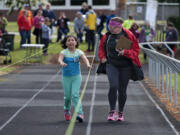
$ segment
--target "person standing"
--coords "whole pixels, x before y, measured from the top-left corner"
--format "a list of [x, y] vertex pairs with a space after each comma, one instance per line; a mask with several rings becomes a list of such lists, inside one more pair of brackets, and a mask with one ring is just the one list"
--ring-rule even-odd
[[[142, 66], [138, 57], [140, 49], [138, 42], [135, 36], [128, 30], [122, 27], [123, 21], [123, 19], [119, 17], [115, 17], [110, 20], [109, 25], [109, 29], [110, 31], [103, 36], [100, 41], [98, 55], [100, 62], [105, 63], [106, 61], [106, 69], [107, 75], [109, 82], [109, 88], [108, 97], [110, 108], [109, 114], [107, 118], [108, 121], [116, 121], [114, 120], [120, 121], [124, 121], [124, 114], [123, 114], [126, 101], [127, 97], [127, 87], [130, 79], [132, 75], [131, 68], [132, 70], [132, 63], [136, 64], [138, 66]], [[120, 48], [122, 49], [116, 49], [117, 41], [122, 36], [124, 36], [132, 42], [131, 49], [127, 50], [127, 49]], [[116, 102], [118, 99], [118, 114], [116, 114]]]
[[[171, 42], [176, 42], [178, 39], [178, 33], [176, 29], [173, 24], [174, 23], [169, 22], [167, 25], [166, 40], [164, 41]], [[174, 52], [175, 54], [176, 52], [176, 45], [174, 44], [168, 44], [168, 45]], [[170, 53], [170, 51], [168, 51], [166, 52]]]
[[85, 16], [88, 11], [88, 6], [86, 2], [83, 2], [82, 5], [81, 9], [79, 10], [82, 14], [83, 18], [85, 18]]
[[[86, 2], [83, 2], [80, 10], [78, 11], [82, 13], [82, 18], [83, 16], [85, 22], [86, 19], [86, 13], [87, 13], [89, 9], [88, 10], [88, 6]], [[85, 42], [89, 43], [88, 42], [87, 40], [88, 40], [87, 30], [86, 23], [85, 24], [84, 30], [85, 34]]]
[[138, 24], [134, 22], [130, 28], [129, 30], [133, 33], [137, 40], [139, 39], [139, 37], [140, 33], [138, 32], [139, 26]]
[[107, 17], [106, 22], [106, 30], [109, 31], [109, 26], [108, 28], [109, 22], [111, 19], [112, 18], [117, 16], [117, 13], [116, 15], [115, 10], [111, 10], [111, 14]]
[[104, 24], [106, 21], [106, 17], [107, 19], [106, 15], [103, 14], [103, 11], [99, 11], [98, 13], [97, 24], [97, 32], [99, 36], [100, 40], [102, 36], [103, 36], [102, 31], [104, 28]]
[[6, 27], [8, 24], [8, 19], [7, 21], [6, 17], [4, 17], [3, 13], [0, 13], [0, 29], [2, 33], [6, 33], [7, 31], [6, 32]]
[[22, 13], [22, 15], [18, 17], [18, 20], [17, 21], [20, 34], [21, 38], [20, 44], [20, 48], [22, 48], [22, 44], [28, 43], [29, 45], [30, 43], [30, 42], [29, 38], [31, 33], [30, 34], [31, 29], [31, 25], [29, 20], [28, 19], [28, 11], [27, 10], [23, 10]]
[[49, 2], [46, 6], [45, 13], [45, 17], [48, 17], [50, 22], [49, 21], [49, 26], [51, 30], [50, 43], [51, 41], [52, 37], [54, 30], [53, 32], [53, 27], [55, 24], [56, 17], [53, 11], [52, 9], [51, 11], [51, 5]]
[[44, 21], [44, 17], [42, 15], [42, 10], [38, 10], [38, 12], [36, 16], [34, 18], [34, 23], [33, 23], [35, 28], [34, 29], [33, 33], [36, 37], [36, 42], [37, 44], [42, 43], [42, 27], [41, 29], [42, 24]]
[[92, 6], [89, 6], [88, 8], [89, 10], [86, 15], [86, 19], [85, 20], [87, 30], [87, 34], [88, 40], [87, 38], [88, 43], [88, 47], [87, 51], [90, 52], [90, 51], [94, 51], [95, 43], [95, 37], [96, 23], [96, 14], [92, 8]]
[[74, 30], [77, 35], [77, 39], [78, 39], [81, 44], [83, 41], [82, 36], [83, 38], [84, 24], [84, 20], [82, 16], [81, 12], [77, 12], [76, 16], [74, 20]]
[[[79, 90], [81, 85], [82, 77], [81, 78], [80, 64], [80, 60], [81, 58], [86, 65], [89, 70], [91, 67], [88, 60], [83, 52], [79, 49], [77, 49], [78, 47], [78, 43], [77, 38], [71, 35], [67, 35], [61, 43], [64, 50], [60, 52], [59, 59], [60, 66], [62, 66], [62, 83], [64, 91], [64, 116], [67, 121], [71, 120], [71, 111], [70, 113], [71, 107], [71, 102], [72, 102], [74, 106], [74, 110], [77, 111], [77, 115], [78, 114], [76, 119], [80, 122], [83, 122], [84, 118], [84, 113], [82, 108], [81, 101], [79, 94]], [[80, 106], [79, 107], [79, 108], [76, 107]]]
[[134, 22], [133, 16], [129, 15], [128, 19], [124, 21], [123, 26], [124, 28], [129, 29], [130, 29], [132, 25], [135, 21]]
[[32, 13], [30, 9], [30, 5], [28, 4], [24, 4], [24, 5], [23, 9], [19, 12], [18, 18], [22, 16], [23, 15], [23, 11], [26, 10], [27, 12], [27, 19], [29, 22], [30, 27], [29, 32], [28, 34], [27, 32], [27, 36], [26, 34], [28, 41], [28, 43], [31, 43], [31, 30], [33, 26], [33, 17]]
[[62, 35], [66, 36], [68, 34], [69, 30], [68, 24], [69, 20], [66, 16], [64, 12], [60, 12], [60, 15], [57, 21], [57, 24], [56, 24], [58, 27], [57, 35], [58, 33], [56, 42], [59, 42], [60, 39], [61, 41]]
[[46, 12], [43, 8], [43, 4], [41, 3], [38, 4], [38, 9], [35, 10], [33, 16], [35, 17], [37, 14], [40, 9], [42, 12], [42, 16], [45, 17], [46, 16]]
[[41, 29], [42, 27], [42, 44], [44, 44], [43, 51], [43, 55], [45, 55], [45, 56], [49, 54], [47, 54], [48, 50], [48, 47], [50, 39], [51, 31], [50, 27], [49, 29], [49, 24], [50, 22], [48, 17], [46, 17], [44, 23], [44, 25], [43, 23]]
[[[146, 20], [144, 27], [143, 25], [140, 31], [139, 40], [140, 43], [145, 42], [152, 42], [155, 36], [155, 32], [152, 27], [151, 27], [149, 22], [147, 21]], [[144, 54], [144, 60], [146, 61], [147, 60], [147, 56], [145, 52]], [[150, 49], [148, 45], [144, 45], [145, 48], [149, 48]]]

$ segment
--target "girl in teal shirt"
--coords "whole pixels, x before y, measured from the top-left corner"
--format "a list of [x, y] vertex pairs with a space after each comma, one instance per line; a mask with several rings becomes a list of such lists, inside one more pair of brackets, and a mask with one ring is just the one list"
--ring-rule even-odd
[[[71, 101], [76, 109], [77, 105], [78, 107], [78, 103], [80, 99], [79, 92], [79, 91], [81, 84], [82, 79], [81, 75], [80, 66], [80, 60], [81, 58], [86, 65], [89, 70], [91, 67], [87, 58], [84, 53], [84, 52], [79, 49], [77, 49], [78, 47], [78, 43], [77, 38], [71, 35], [69, 35], [64, 38], [64, 40], [60, 43], [62, 43], [64, 50], [61, 51], [59, 57], [59, 62], [61, 67], [62, 65], [62, 83], [64, 91], [64, 116], [67, 121], [69, 121], [71, 118], [71, 111], [70, 113], [71, 105]], [[77, 114], [78, 112], [77, 119], [79, 122], [83, 122], [84, 118], [84, 114], [82, 108], [81, 101], [78, 109], [77, 107]]]

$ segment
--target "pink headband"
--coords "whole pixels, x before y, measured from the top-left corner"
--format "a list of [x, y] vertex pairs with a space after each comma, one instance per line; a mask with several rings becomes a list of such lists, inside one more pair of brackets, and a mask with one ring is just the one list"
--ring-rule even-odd
[[122, 24], [116, 21], [110, 20], [109, 25], [112, 26], [118, 27], [122, 27]]

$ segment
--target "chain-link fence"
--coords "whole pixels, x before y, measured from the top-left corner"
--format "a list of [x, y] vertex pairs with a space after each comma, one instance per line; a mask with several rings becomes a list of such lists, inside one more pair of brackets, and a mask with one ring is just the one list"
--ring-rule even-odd
[[[121, 13], [122, 17], [126, 19], [127, 19], [129, 14], [132, 15], [133, 15], [135, 20], [145, 20], [146, 10], [146, 3], [144, 2], [127, 2], [126, 6], [126, 10]], [[173, 16], [178, 16], [180, 15], [179, 10], [179, 4], [177, 3], [158, 3], [157, 20], [167, 20], [168, 17]]]

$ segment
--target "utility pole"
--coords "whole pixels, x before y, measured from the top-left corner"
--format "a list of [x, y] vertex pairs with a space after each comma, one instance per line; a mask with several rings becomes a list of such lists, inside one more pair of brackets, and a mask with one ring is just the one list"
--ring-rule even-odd
[[179, 18], [180, 16], [180, 0], [179, 1]]
[[[126, 0], [118, 0], [118, 6], [119, 4], [118, 9], [120, 12], [120, 16], [126, 18]], [[123, 13], [124, 16], [122, 16]]]

